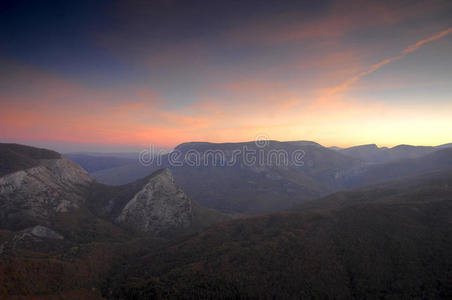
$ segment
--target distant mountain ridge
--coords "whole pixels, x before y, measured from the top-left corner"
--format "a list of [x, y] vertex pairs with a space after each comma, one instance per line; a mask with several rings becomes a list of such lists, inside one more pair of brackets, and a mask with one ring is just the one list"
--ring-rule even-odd
[[[381, 163], [410, 158], [417, 158], [441, 149], [452, 147], [452, 143], [436, 146], [422, 146], [400, 145], [390, 148], [382, 147], [372, 144], [355, 146], [348, 148], [331, 147], [327, 148], [313, 141], [290, 141], [286, 142], [270, 141], [266, 141], [263, 143], [275, 142], [300, 146], [314, 146], [336, 151], [365, 163]], [[89, 172], [99, 181], [109, 184], [121, 184], [128, 183], [148, 175], [157, 168], [150, 166], [143, 166], [138, 160], [138, 153], [134, 161], [130, 161], [130, 163], [120, 164], [115, 163], [116, 158], [112, 158], [111, 154], [106, 155], [99, 159], [100, 153], [93, 156], [86, 154], [78, 154], [71, 157], [72, 153], [67, 155], [86, 169], [93, 171]], [[252, 142], [234, 143], [220, 143], [198, 142], [191, 142], [183, 143], [175, 147], [174, 150], [181, 151], [186, 151], [190, 149], [206, 151], [208, 149], [214, 150], [222, 147], [226, 150], [245, 146], [251, 146], [256, 143]], [[97, 167], [97, 163], [110, 161], [111, 166]], [[76, 157], [79, 155], [91, 156], [93, 165], [82, 157]]]
[[[253, 142], [237, 143], [184, 143], [174, 149], [180, 154], [178, 163], [182, 166], [169, 166], [173, 173], [176, 180], [192, 199], [207, 207], [229, 211], [254, 214], [265, 213], [286, 208], [301, 202], [318, 197], [336, 189], [336, 182], [334, 178], [339, 171], [360, 166], [359, 161], [310, 142], [288, 142], [266, 141], [261, 144]], [[231, 158], [234, 152], [239, 153], [235, 158], [235, 163], [229, 166], [222, 166], [214, 165], [208, 155], [209, 151], [223, 153], [227, 161]], [[199, 154], [200, 163], [199, 167], [192, 167], [184, 161], [184, 156], [193, 151]], [[252, 151], [258, 156], [262, 153], [263, 163], [258, 159], [250, 164], [246, 162], [246, 151]], [[287, 162], [276, 162], [274, 156], [269, 160], [270, 155], [278, 152], [287, 155]], [[292, 155], [297, 151], [301, 151], [302, 155], [300, 166], [294, 163]]]
[[444, 148], [416, 158], [412, 158], [402, 159], [385, 163], [368, 165], [365, 165], [358, 170], [354, 170], [350, 173], [341, 174], [340, 178], [345, 188], [354, 188], [376, 184], [395, 179], [400, 179], [425, 174], [442, 171], [447, 171], [452, 169], [452, 148]]
[[[289, 207], [297, 202], [314, 198], [335, 188], [334, 177], [337, 171], [352, 165], [359, 165], [358, 161], [322, 147], [316, 143], [303, 141], [291, 142], [264, 141], [263, 147], [257, 146], [255, 142], [235, 143], [206, 143], [202, 142], [184, 143], [175, 148], [173, 152], [177, 158], [175, 162], [169, 163], [169, 155], [162, 156], [160, 165], [152, 164], [148, 166], [144, 166], [138, 162], [132, 165], [121, 166], [92, 173], [93, 177], [102, 182], [117, 184], [134, 180], [138, 177], [146, 176], [161, 167], [168, 167], [172, 172], [176, 181], [191, 198], [205, 206], [217, 209], [243, 213], [250, 213], [267, 212]], [[289, 156], [299, 150], [305, 151], [302, 160], [306, 167], [286, 166], [279, 166], [268, 164], [246, 164], [243, 152], [248, 150], [266, 156], [273, 151], [285, 151]], [[229, 166], [222, 166], [216, 162], [211, 161], [212, 157], [207, 155], [220, 152], [226, 160], [230, 160], [234, 151], [239, 151], [234, 164]], [[200, 155], [200, 164], [197, 168], [189, 166], [183, 156], [194, 151]], [[258, 203], [252, 199], [257, 199], [256, 195], [260, 195], [261, 199]], [[321, 184], [320, 179], [326, 179]]]
[[91, 173], [99, 171], [113, 168], [135, 163], [138, 158], [138, 152], [133, 159], [128, 157], [127, 158], [111, 156], [107, 156], [84, 154], [75, 154], [70, 153], [62, 155], [65, 157], [75, 162], [84, 168], [87, 172]]
[[335, 150], [346, 155], [360, 159], [365, 162], [372, 163], [384, 163], [403, 159], [416, 158], [432, 153], [438, 150], [452, 147], [452, 143], [438, 146], [424, 146], [398, 145], [391, 148], [385, 147], [379, 147], [375, 144], [371, 144], [355, 146], [347, 148], [332, 148]]
[[[284, 209], [338, 190], [356, 187], [410, 175], [435, 170], [435, 168], [446, 169], [450, 167], [447, 161], [441, 164], [441, 160], [430, 168], [414, 161], [406, 162], [414, 165], [410, 168], [390, 164], [409, 159], [420, 160], [427, 155], [435, 153], [443, 148], [447, 149], [447, 145], [440, 147], [420, 147], [401, 145], [391, 148], [380, 148], [373, 144], [354, 147], [347, 149], [328, 149], [315, 142], [303, 141], [280, 142], [271, 140], [261, 142], [227, 143], [191, 142], [178, 145], [174, 150], [177, 166], [169, 164], [169, 155], [162, 155], [160, 166], [153, 164], [146, 166], [137, 161], [133, 164], [125, 165], [92, 173], [93, 177], [102, 182], [117, 184], [131, 181], [148, 175], [160, 167], [168, 167], [172, 172], [176, 180], [190, 198], [207, 207], [234, 212], [257, 214]], [[266, 155], [272, 151], [284, 151], [289, 154], [299, 150], [303, 151], [303, 166], [245, 165], [243, 153], [236, 157], [236, 163], [231, 166], [212, 165], [212, 156], [208, 157], [207, 153], [223, 153], [226, 159], [231, 158], [234, 151], [243, 152], [243, 148]], [[199, 166], [188, 166], [183, 157], [189, 153], [194, 153], [200, 156]], [[394, 171], [385, 172], [385, 168]]]

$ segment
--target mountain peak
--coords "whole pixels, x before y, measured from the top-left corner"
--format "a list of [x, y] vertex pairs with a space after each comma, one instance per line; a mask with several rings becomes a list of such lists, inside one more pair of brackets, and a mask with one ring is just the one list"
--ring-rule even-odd
[[366, 144], [362, 145], [354, 146], [346, 149], [349, 149], [347, 150], [354, 149], [369, 149], [367, 150], [375, 149], [379, 149], [379, 147], [375, 144]]
[[316, 142], [312, 141], [303, 140], [299, 140], [297, 141], [289, 141], [285, 142], [293, 145], [302, 146], [310, 146], [323, 147], [323, 146]]
[[169, 168], [163, 168], [154, 172], [150, 177], [152, 178], [156, 177], [160, 177], [173, 178], [173, 176]]
[[152, 174], [147, 182], [134, 196], [125, 206], [115, 221], [124, 225], [137, 231], [159, 233], [175, 229], [186, 228], [190, 226], [192, 221], [192, 203], [181, 189], [175, 183], [172, 175], [168, 168], [164, 168], [157, 171]]

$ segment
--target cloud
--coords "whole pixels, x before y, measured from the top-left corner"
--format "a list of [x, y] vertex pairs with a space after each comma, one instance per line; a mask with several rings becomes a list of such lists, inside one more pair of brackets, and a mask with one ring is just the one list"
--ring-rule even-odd
[[[150, 143], [167, 146], [190, 140], [225, 141], [251, 140], [256, 132], [265, 132], [273, 139], [312, 139], [327, 144], [349, 145], [353, 143], [383, 141], [392, 125], [396, 133], [401, 119], [412, 126], [416, 108], [409, 115], [396, 102], [391, 104], [352, 98], [344, 92], [362, 78], [436, 40], [443, 38], [452, 32], [449, 28], [409, 46], [397, 55], [370, 65], [373, 43], [386, 41], [388, 30], [396, 30], [393, 36], [410, 31], [398, 23], [438, 8], [431, 0], [427, 6], [418, 4], [405, 6], [374, 1], [369, 6], [354, 2], [333, 1], [326, 11], [323, 7], [318, 15], [300, 12], [256, 15], [215, 29], [215, 35], [200, 35], [193, 38], [173, 39], [173, 33], [180, 29], [177, 25], [191, 22], [174, 22], [174, 27], [160, 26], [161, 36], [156, 36], [148, 21], [159, 14], [159, 10], [148, 10], [145, 2], [136, 10], [137, 20], [130, 20], [130, 13], [124, 13], [125, 22], [132, 22], [118, 33], [116, 29], [125, 25], [121, 23], [105, 36], [104, 45], [128, 67], [131, 61], [146, 70], [137, 84], [124, 84], [102, 89], [94, 87], [96, 82], [84, 85], [45, 71], [23, 66], [8, 66], [0, 60], [0, 138], [16, 137], [88, 143], [143, 145]], [[431, 113], [424, 123], [438, 127], [434, 115], [446, 125], [451, 125], [439, 110]], [[369, 45], [362, 36], [370, 32], [375, 35]], [[404, 41], [400, 40], [392, 46], [398, 46]], [[416, 27], [426, 24], [420, 21]], [[206, 27], [200, 26], [202, 33]]]
[[425, 39], [419, 41], [413, 45], [409, 46], [409, 47], [402, 51], [402, 55], [404, 55], [408, 54], [417, 50], [422, 46], [427, 43], [440, 39], [451, 33], [452, 33], [452, 27], [442, 31], [437, 34]]
[[432, 36], [425, 39], [421, 40], [414, 44], [401, 51], [400, 55], [390, 58], [385, 59], [371, 66], [366, 70], [359, 73], [359, 74], [348, 79], [341, 84], [328, 90], [327, 96], [331, 96], [347, 89], [350, 85], [354, 83], [363, 77], [378, 70], [384, 66], [393, 62], [397, 61], [401, 59], [405, 56], [417, 50], [425, 44], [435, 41], [444, 37], [451, 33], [452, 33], [452, 27], [440, 32]]

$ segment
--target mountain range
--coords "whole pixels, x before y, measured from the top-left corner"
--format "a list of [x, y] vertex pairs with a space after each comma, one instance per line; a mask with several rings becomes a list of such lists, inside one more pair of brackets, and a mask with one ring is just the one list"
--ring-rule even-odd
[[[140, 162], [138, 153], [134, 162], [90, 173], [98, 181], [109, 184], [123, 184], [147, 176], [162, 166], [170, 169], [178, 183], [191, 199], [207, 207], [236, 213], [253, 214], [267, 213], [283, 209], [341, 190], [423, 173], [441, 168], [448, 168], [449, 164], [439, 165], [435, 161], [435, 156], [447, 155], [451, 148], [446, 145], [435, 147], [422, 147], [402, 145], [391, 148], [380, 148], [375, 145], [367, 145], [335, 150], [324, 147], [317, 143], [308, 141], [292, 141], [288, 142], [267, 141], [261, 146], [253, 142], [241, 143], [185, 143], [176, 147], [173, 152], [162, 156], [159, 163], [145, 164]], [[244, 149], [260, 154], [265, 158], [276, 151], [288, 154], [289, 163], [272, 164], [268, 162], [248, 165], [244, 163]], [[238, 153], [234, 164], [226, 167], [213, 163], [211, 154], [220, 153], [226, 161], [231, 158], [234, 151]], [[187, 164], [186, 159], [187, 153], [195, 153], [200, 157], [199, 165], [194, 167]], [[302, 151], [301, 165], [294, 165], [291, 156], [294, 151]], [[92, 165], [74, 157], [74, 160], [87, 170], [92, 169]], [[173, 153], [176, 161], [169, 161]], [[437, 161], [441, 164], [442, 159], [440, 156]]]
[[450, 144], [446, 144], [434, 147], [432, 146], [422, 146], [400, 145], [391, 148], [385, 147], [379, 147], [374, 144], [365, 145], [357, 146], [352, 147], [343, 149], [340, 148], [334, 149], [346, 155], [361, 159], [363, 161], [370, 163], [384, 163], [398, 160], [403, 159], [413, 158], [417, 158], [422, 156], [433, 152], [439, 149], [450, 148], [452, 145]]
[[[185, 143], [173, 149], [178, 158], [171, 158], [171, 153], [161, 156], [161, 164], [152, 164], [145, 168], [150, 173], [137, 180], [119, 185], [108, 185], [93, 178], [85, 169], [99, 173], [99, 166], [122, 176], [118, 169], [132, 164], [118, 165], [119, 159], [77, 154], [83, 167], [54, 151], [15, 144], [0, 144], [0, 293], [0, 299], [27, 299], [31, 295], [44, 299], [254, 298], [351, 299], [376, 298], [444, 299], [452, 297], [452, 242], [452, 149], [448, 147], [415, 148], [401, 147], [414, 154], [381, 162], [374, 162], [309, 142], [287, 142], [269, 141], [261, 145], [254, 143]], [[245, 148], [269, 159], [250, 163], [244, 152], [233, 155], [234, 151]], [[233, 164], [221, 165], [222, 158], [208, 153], [222, 153]], [[280, 161], [275, 153], [286, 153], [291, 159]], [[195, 153], [197, 164], [189, 165], [193, 162], [187, 153]], [[292, 155], [302, 153], [297, 161]]]

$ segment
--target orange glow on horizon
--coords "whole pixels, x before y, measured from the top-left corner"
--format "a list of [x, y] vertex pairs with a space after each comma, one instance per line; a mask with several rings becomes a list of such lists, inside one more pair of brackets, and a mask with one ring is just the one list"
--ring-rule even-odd
[[[355, 73], [341, 68], [328, 79], [339, 84], [327, 88], [321, 79], [312, 79], [312, 84], [319, 87], [306, 94], [276, 82], [245, 80], [217, 83], [222, 95], [201, 94], [198, 100], [178, 108], [169, 107], [161, 95], [152, 90], [129, 86], [123, 88], [122, 93], [87, 88], [55, 77], [42, 71], [20, 65], [9, 65], [13, 75], [31, 79], [28, 88], [20, 94], [0, 94], [0, 139], [37, 140], [100, 144], [145, 146], [151, 144], [162, 147], [173, 147], [180, 143], [190, 141], [231, 142], [252, 140], [258, 133], [264, 133], [272, 140], [312, 140], [326, 146], [348, 147], [353, 145], [374, 143], [383, 146], [394, 146], [398, 144], [435, 145], [452, 142], [452, 119], [449, 114], [452, 109], [452, 102], [444, 103], [433, 108], [427, 104], [412, 106], [397, 103], [391, 104], [367, 101], [363, 102], [347, 94], [351, 85], [357, 84], [360, 79], [416, 51], [427, 44], [445, 37], [452, 33], [452, 27], [421, 40], [401, 51], [399, 55], [382, 60], [344, 79], [342, 75]], [[354, 59], [346, 52], [338, 56], [330, 55], [327, 63], [340, 66], [347, 65], [346, 59]], [[315, 67], [320, 67], [310, 62]]]

